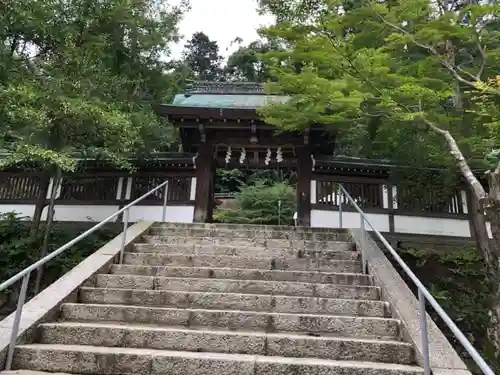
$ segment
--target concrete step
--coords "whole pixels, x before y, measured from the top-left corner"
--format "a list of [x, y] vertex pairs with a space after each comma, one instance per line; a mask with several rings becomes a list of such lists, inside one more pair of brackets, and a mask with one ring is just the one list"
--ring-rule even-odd
[[412, 345], [406, 343], [394, 341], [330, 337], [326, 336], [312, 337], [287, 333], [272, 333], [217, 330], [199, 330], [183, 328], [136, 325], [125, 325], [106, 323], [61, 322], [42, 324], [40, 328], [40, 344], [77, 345], [153, 349], [238, 354], [248, 354], [290, 357], [307, 357], [338, 360], [358, 360], [389, 363], [414, 364]]
[[235, 229], [219, 227], [211, 228], [187, 228], [154, 226], [150, 230], [150, 234], [154, 235], [169, 236], [211, 237], [221, 237], [235, 239], [247, 239], [251, 238], [272, 239], [303, 240], [318, 241], [349, 241], [349, 234], [345, 231], [311, 232], [289, 230], [289, 231], [276, 230], [268, 228], [260, 229], [247, 228], [243, 229], [239, 228]]
[[[13, 370], [9, 371], [0, 371], [0, 375], [71, 375], [66, 373], [66, 374], [58, 372], [59, 373], [37, 371], [23, 370]], [[79, 375], [77, 374], [71, 374], [74, 375]]]
[[119, 274], [166, 277], [195, 278], [230, 279], [247, 280], [288, 281], [305, 282], [344, 285], [372, 285], [372, 280], [371, 276], [357, 273], [334, 273], [310, 271], [261, 270], [255, 269], [227, 268], [199, 267], [178, 267], [127, 265], [113, 265], [110, 271], [114, 274]]
[[266, 294], [313, 297], [378, 300], [380, 295], [378, 287], [370, 286], [359, 286], [318, 284], [310, 283], [270, 281], [241, 280], [223, 279], [179, 278], [128, 275], [100, 274], [95, 277], [95, 286], [99, 288], [115, 288], [157, 290], [190, 291], [228, 293], [253, 294]]
[[229, 237], [208, 237], [198, 236], [198, 237], [186, 235], [187, 236], [169, 235], [142, 235], [142, 241], [137, 241], [153, 244], [175, 244], [204, 245], [221, 246], [248, 247], [285, 248], [317, 250], [328, 250], [340, 240], [329, 241], [307, 240], [285, 239], [266, 239], [258, 236], [254, 237], [233, 238]]
[[124, 258], [124, 263], [131, 265], [162, 266], [201, 267], [232, 268], [272, 270], [300, 270], [336, 272], [361, 273], [361, 265], [359, 261], [342, 261], [326, 259], [296, 259], [249, 257], [229, 256], [199, 255], [195, 256], [179, 255], [171, 255], [163, 253], [134, 253], [126, 252]]
[[119, 305], [66, 303], [61, 306], [61, 319], [71, 321], [92, 321], [163, 325], [186, 327], [196, 327], [221, 328], [232, 330], [251, 330], [273, 332], [289, 332], [309, 334], [328, 334], [343, 337], [371, 338], [400, 341], [400, 320], [387, 318], [318, 315], [310, 314], [294, 314], [246, 311], [190, 309]]
[[221, 310], [225, 309], [251, 311], [263, 311], [281, 313], [299, 313], [383, 317], [389, 317], [389, 304], [381, 301], [341, 299], [334, 299], [311, 297], [302, 297], [223, 293], [174, 291], [102, 288], [82, 287], [79, 294], [80, 302], [94, 304], [98, 303], [147, 306], [189, 308], [214, 309]]
[[245, 247], [206, 245], [166, 244], [160, 244], [138, 243], [134, 244], [129, 251], [142, 253], [161, 252], [170, 254], [191, 255], [245, 256], [268, 257], [301, 258], [316, 258], [320, 257], [339, 260], [356, 260], [360, 258], [360, 252], [353, 251], [351, 243], [345, 242], [334, 242], [329, 250], [299, 250], [291, 248], [270, 248], [249, 246]]
[[16, 346], [14, 361], [15, 368], [19, 368], [55, 372], [64, 372], [86, 374], [130, 375], [199, 375], [274, 375], [296, 374], [311, 375], [423, 375], [422, 369], [415, 366], [367, 362], [320, 360], [321, 359], [273, 357], [236, 354], [202, 353], [157, 350], [149, 349], [118, 348], [85, 346], [74, 346], [38, 344]]
[[289, 225], [281, 226], [275, 225], [253, 224], [241, 224], [219, 223], [188, 223], [166, 222], [167, 223], [157, 222], [151, 227], [156, 228], [183, 229], [208, 229], [213, 230], [220, 229], [243, 230], [256, 230], [277, 231], [294, 232], [317, 233], [328, 233], [330, 232], [347, 233], [347, 229], [322, 228], [308, 227], [296, 227]]

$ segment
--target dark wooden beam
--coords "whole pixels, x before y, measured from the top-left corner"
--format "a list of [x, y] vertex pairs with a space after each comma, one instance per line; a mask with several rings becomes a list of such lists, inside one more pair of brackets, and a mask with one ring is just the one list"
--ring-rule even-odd
[[153, 108], [158, 115], [177, 121], [183, 119], [194, 119], [233, 120], [255, 120], [260, 119], [260, 117], [255, 109], [249, 108], [216, 108], [194, 107], [182, 107], [171, 105], [154, 105]]
[[311, 189], [312, 167], [312, 161], [310, 151], [308, 147], [302, 147], [297, 149], [297, 210], [299, 226], [310, 227], [311, 207]]
[[194, 218], [194, 222], [207, 222], [210, 218], [212, 200], [211, 195], [213, 188], [214, 171], [213, 146], [209, 143], [205, 143], [199, 146], [199, 152], [196, 158], [196, 178], [197, 176], [196, 191]]

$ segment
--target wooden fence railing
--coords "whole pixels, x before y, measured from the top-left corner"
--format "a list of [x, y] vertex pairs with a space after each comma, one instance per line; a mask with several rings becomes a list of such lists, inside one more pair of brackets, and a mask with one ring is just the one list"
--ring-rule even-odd
[[[136, 199], [168, 179], [169, 183], [167, 202], [190, 202], [192, 177], [183, 176], [179, 177], [173, 176], [129, 176], [122, 174], [117, 176], [103, 175], [73, 175], [63, 176], [62, 182], [58, 188], [57, 203], [72, 204], [116, 204], [124, 201]], [[44, 189], [41, 185], [41, 176], [36, 174], [17, 174], [0, 172], [0, 204], [27, 204], [34, 203]], [[143, 201], [142, 205], [162, 203], [164, 191], [160, 190]]]
[[[339, 203], [338, 184], [341, 183], [359, 206], [367, 212], [391, 212], [403, 215], [440, 216], [446, 217], [453, 216], [467, 216], [467, 205], [465, 192], [459, 188], [447, 188], [439, 185], [423, 188], [414, 188], [406, 184], [400, 187], [381, 182], [343, 182], [327, 180], [316, 180], [316, 204], [318, 208], [338, 210]], [[348, 211], [352, 209], [351, 205], [344, 199], [342, 199], [343, 209]]]

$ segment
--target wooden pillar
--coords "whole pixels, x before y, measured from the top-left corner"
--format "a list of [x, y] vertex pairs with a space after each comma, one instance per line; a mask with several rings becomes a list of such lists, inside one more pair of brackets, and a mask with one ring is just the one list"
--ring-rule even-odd
[[312, 168], [312, 160], [308, 147], [297, 148], [297, 211], [299, 226], [310, 227], [311, 209], [311, 190]]
[[194, 216], [194, 222], [203, 223], [211, 219], [212, 191], [214, 165], [213, 154], [213, 149], [212, 145], [206, 143], [202, 143], [199, 148], [196, 160], [196, 174], [197, 179]]
[[393, 186], [390, 182], [388, 185], [385, 185], [387, 189], [388, 205], [387, 210], [388, 208], [389, 222], [389, 232], [394, 234], [395, 230], [395, 218], [394, 201], [395, 197], [394, 196], [394, 191]]
[[215, 206], [215, 198], [216, 168], [216, 164], [214, 161], [212, 164], [212, 168], [210, 184], [209, 202], [207, 215], [206, 222], [213, 222], [213, 213]]

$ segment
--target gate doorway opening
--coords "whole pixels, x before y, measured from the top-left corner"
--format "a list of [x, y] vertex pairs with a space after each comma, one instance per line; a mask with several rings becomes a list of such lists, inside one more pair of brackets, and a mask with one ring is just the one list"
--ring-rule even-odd
[[216, 173], [214, 204], [213, 222], [219, 223], [275, 225], [286, 226], [294, 224], [293, 217], [296, 211], [296, 174], [293, 170], [275, 169], [249, 169], [237, 168], [233, 169], [219, 168]]

